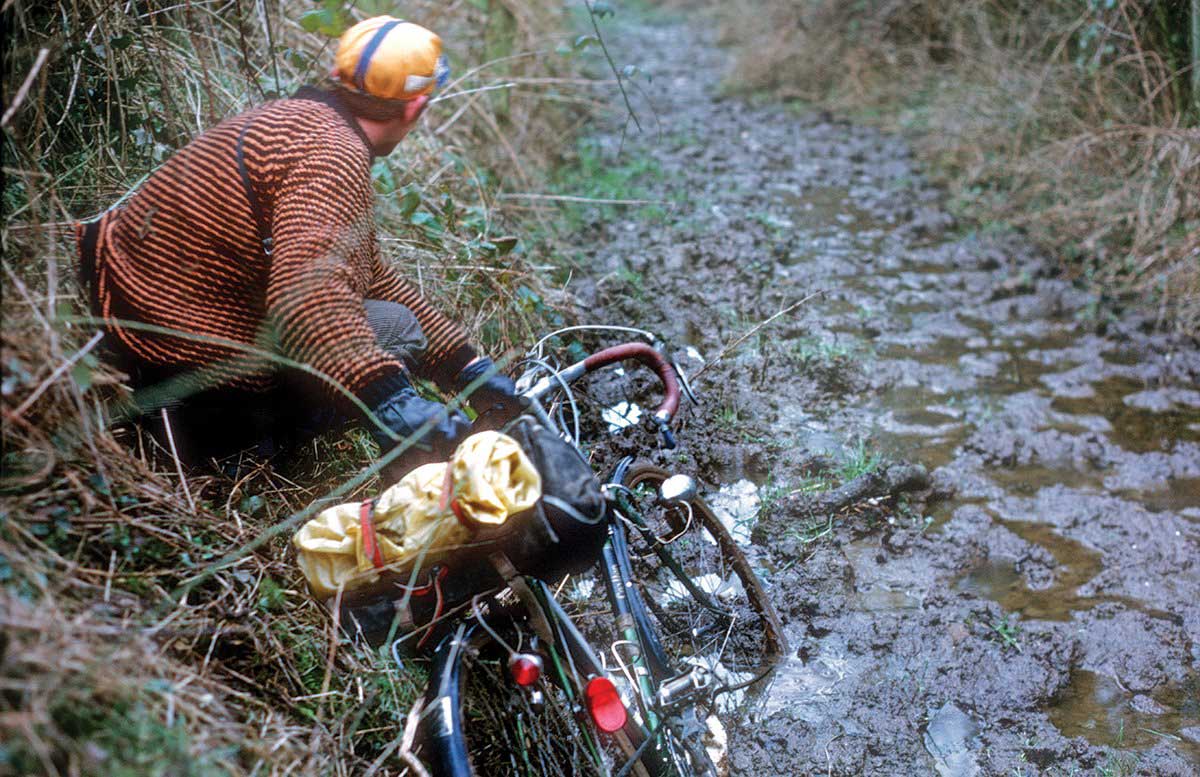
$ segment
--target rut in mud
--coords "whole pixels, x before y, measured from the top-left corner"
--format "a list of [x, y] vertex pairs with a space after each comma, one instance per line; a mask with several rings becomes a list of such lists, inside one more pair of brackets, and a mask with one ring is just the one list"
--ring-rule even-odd
[[[1153, 333], [1150, 320], [1112, 317], [1054, 272], [1055, 264], [1013, 232], [977, 233], [955, 223], [900, 139], [829, 117], [714, 96], [730, 64], [707, 32], [675, 23], [619, 19], [605, 32], [618, 63], [635, 63], [654, 79], [633, 97], [644, 131], [636, 133], [624, 118], [599, 127], [586, 143], [640, 197], [670, 205], [595, 210], [571, 241], [584, 254], [572, 285], [595, 323], [642, 325], [667, 337], [704, 401], [686, 413], [679, 450], [658, 452], [661, 463], [700, 473], [718, 503], [741, 515], [792, 640], [792, 654], [767, 686], [750, 697], [730, 742], [729, 763], [734, 774], [1194, 774], [1200, 753], [1200, 355], [1192, 344]], [[724, 353], [756, 325], [818, 290], [823, 293], [763, 327]]]

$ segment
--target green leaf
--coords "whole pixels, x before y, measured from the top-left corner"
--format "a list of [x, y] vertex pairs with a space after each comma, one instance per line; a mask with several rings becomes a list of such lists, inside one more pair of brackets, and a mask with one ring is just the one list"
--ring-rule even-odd
[[574, 51], [577, 51], [585, 49], [589, 46], [600, 43], [598, 39], [595, 35], [585, 34], [577, 37], [574, 41], [572, 47]]
[[610, 3], [605, 0], [595, 0], [591, 6], [592, 13], [598, 18], [603, 18], [607, 16], [615, 16], [615, 11]]
[[519, 238], [513, 236], [495, 237], [490, 241], [495, 247], [495, 256], [505, 256], [509, 254], [515, 249], [519, 242]]
[[429, 229], [436, 229], [441, 232], [442, 226], [436, 217], [432, 214], [426, 211], [414, 213], [411, 217], [410, 223]]
[[110, 39], [109, 43], [115, 50], [123, 50], [129, 47], [133, 42], [133, 37], [128, 34], [124, 34]]
[[83, 363], [76, 363], [71, 369], [72, 378], [79, 388], [81, 392], [86, 392], [93, 384], [92, 378], [93, 376], [93, 371], [91, 367]]
[[286, 604], [286, 590], [270, 577], [264, 577], [260, 583], [259, 590], [258, 606], [261, 610], [270, 611], [279, 609]]
[[311, 33], [319, 33], [328, 37], [338, 37], [345, 31], [347, 24], [340, 10], [334, 5], [327, 3], [325, 8], [309, 11], [301, 15], [298, 21], [304, 30]]
[[405, 192], [399, 201], [400, 213], [400, 217], [405, 220], [409, 220], [421, 203], [421, 197], [419, 192], [415, 190], [410, 190]]
[[313, 33], [317, 32], [321, 25], [325, 16], [324, 10], [312, 10], [301, 15], [298, 20], [302, 28], [307, 32]]

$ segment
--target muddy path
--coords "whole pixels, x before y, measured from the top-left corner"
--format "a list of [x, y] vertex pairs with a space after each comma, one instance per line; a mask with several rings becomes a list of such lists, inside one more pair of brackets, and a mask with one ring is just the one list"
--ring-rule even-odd
[[[828, 116], [715, 96], [732, 63], [703, 29], [624, 15], [604, 28], [618, 63], [635, 63], [654, 78], [632, 97], [645, 131], [638, 133], [623, 117], [598, 125], [584, 145], [637, 197], [671, 204], [593, 210], [571, 242], [582, 252], [572, 287], [595, 323], [638, 324], [666, 335], [704, 402], [686, 413], [679, 450], [658, 452], [660, 461], [700, 473], [713, 499], [753, 529], [751, 548], [787, 623], [793, 650], [770, 683], [748, 701], [728, 753], [732, 774], [1196, 774], [1200, 753], [1200, 355], [1193, 344], [1153, 333], [1149, 319], [1113, 316], [1054, 272], [1055, 264], [1011, 231], [978, 232], [956, 224], [900, 139]], [[818, 290], [822, 294], [742, 338], [773, 315]]]

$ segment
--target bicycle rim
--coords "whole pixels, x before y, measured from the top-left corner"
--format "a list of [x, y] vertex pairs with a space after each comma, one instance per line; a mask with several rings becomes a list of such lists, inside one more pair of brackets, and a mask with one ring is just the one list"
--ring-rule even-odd
[[657, 489], [670, 473], [650, 465], [633, 465], [624, 479], [636, 504], [623, 521], [633, 580], [669, 664], [679, 670], [700, 665], [712, 673], [718, 696], [727, 691], [719, 706], [737, 706], [737, 691], [766, 674], [787, 649], [780, 621], [747, 557], [715, 512], [702, 499], [694, 498], [687, 505], [665, 506], [657, 498]]
[[458, 642], [442, 646], [451, 654], [440, 656], [427, 698], [426, 740], [429, 748], [427, 757], [434, 775], [455, 777], [509, 775], [548, 777], [579, 775], [609, 775], [614, 771], [614, 758], [586, 718], [573, 690], [550, 680], [559, 670], [552, 652], [543, 671], [543, 678], [532, 688], [522, 688], [513, 682], [507, 672], [508, 651], [483, 631], [465, 627], [458, 632]]

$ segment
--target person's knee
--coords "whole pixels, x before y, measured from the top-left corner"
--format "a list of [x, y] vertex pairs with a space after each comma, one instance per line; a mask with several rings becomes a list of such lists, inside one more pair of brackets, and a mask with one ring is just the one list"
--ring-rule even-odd
[[411, 368], [421, 359], [427, 347], [427, 340], [417, 319], [410, 309], [401, 304], [388, 301], [368, 299], [363, 302], [368, 324], [374, 331], [377, 343], [383, 350], [402, 361]]

